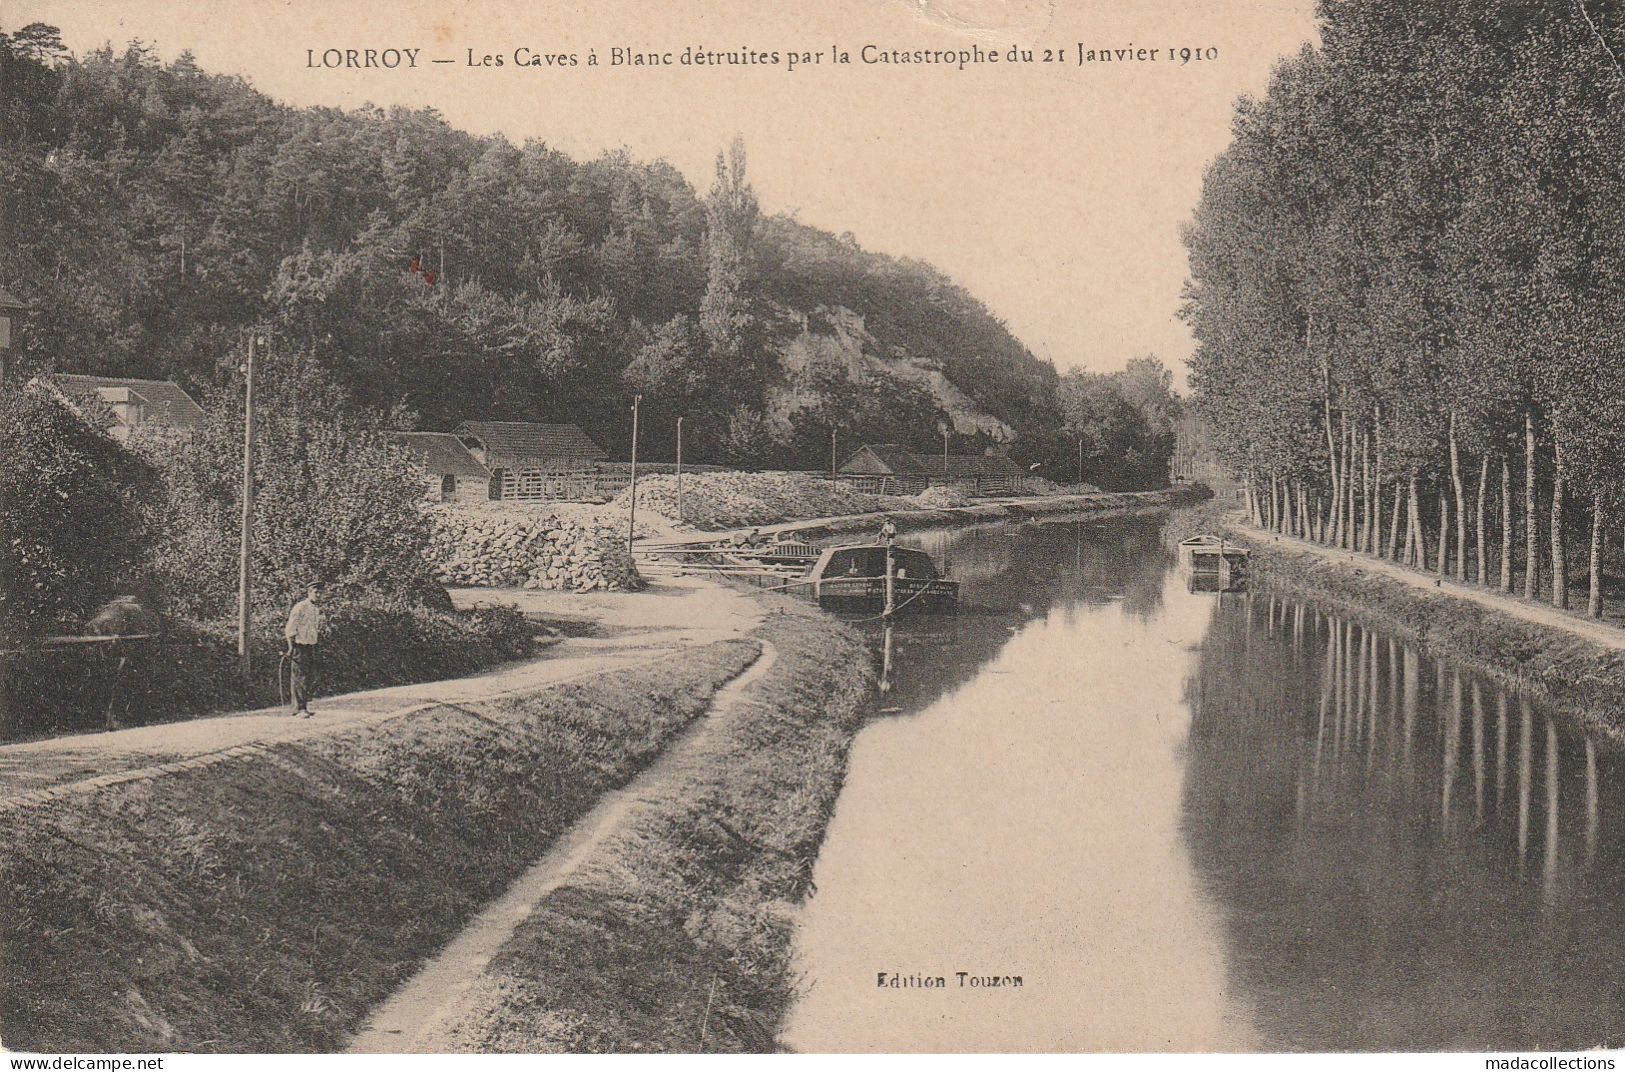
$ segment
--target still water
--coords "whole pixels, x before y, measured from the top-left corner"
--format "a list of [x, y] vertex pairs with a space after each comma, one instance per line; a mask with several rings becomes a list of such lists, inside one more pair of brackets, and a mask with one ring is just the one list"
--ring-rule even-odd
[[781, 1041], [801, 1051], [1139, 1051], [1572, 1048], [1625, 1042], [1625, 923], [1613, 896], [1625, 877], [1625, 771], [1616, 752], [1526, 697], [1354, 621], [1267, 593], [1192, 593], [1161, 540], [1158, 519], [987, 526], [923, 535], [913, 542], [949, 559], [975, 612], [899, 624], [893, 635], [891, 687], [858, 737], [798, 935], [797, 964], [805, 989]]

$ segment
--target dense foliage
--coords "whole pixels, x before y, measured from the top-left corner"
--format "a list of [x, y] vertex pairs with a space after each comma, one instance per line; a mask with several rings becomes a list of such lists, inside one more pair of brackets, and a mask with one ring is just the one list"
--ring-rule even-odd
[[[252, 570], [256, 609], [287, 608], [310, 580], [324, 580], [340, 599], [363, 598], [405, 605], [442, 604], [444, 599], [429, 564], [430, 525], [421, 508], [424, 484], [407, 454], [386, 437], [383, 418], [354, 405], [302, 354], [263, 358], [256, 380], [255, 481]], [[153, 561], [176, 610], [207, 619], [227, 613], [236, 605], [241, 504], [241, 458], [244, 432], [241, 387], [221, 389], [205, 396], [206, 423], [194, 435], [178, 441], [136, 442], [162, 469], [169, 494]]]
[[[829, 436], [933, 444], [944, 408], [920, 382], [889, 370], [905, 355], [936, 368], [981, 411], [1014, 428], [1029, 460], [1061, 451], [1053, 366], [1038, 360], [972, 297], [927, 265], [866, 253], [852, 241], [761, 213], [749, 187], [741, 145], [719, 155], [715, 185], [702, 198], [670, 164], [636, 161], [621, 151], [580, 163], [541, 142], [476, 137], [450, 128], [433, 110], [284, 108], [237, 79], [204, 74], [187, 53], [164, 65], [141, 42], [72, 58], [47, 25], [0, 36], [0, 81], [5, 82], [0, 183], [14, 228], [0, 255], [0, 282], [34, 306], [20, 335], [24, 368], [170, 377], [203, 394], [236, 364], [244, 325], [272, 325], [367, 407], [382, 412], [404, 405], [432, 429], [472, 416], [575, 420], [611, 449], [625, 450], [632, 394], [645, 393], [645, 456], [666, 457], [681, 413], [691, 460], [816, 467], [826, 464]], [[837, 305], [865, 318], [864, 352], [834, 375], [785, 368], [782, 348]]]
[[1568, 533], [1581, 518], [1591, 522], [1591, 613], [1600, 613], [1602, 541], [1625, 496], [1616, 460], [1625, 444], [1625, 243], [1625, 7], [1616, 0], [1454, 0], [1422, 5], [1385, 0], [1347, 0], [1321, 5], [1322, 43], [1281, 63], [1264, 98], [1238, 102], [1231, 147], [1211, 165], [1187, 241], [1192, 265], [1186, 316], [1199, 343], [1191, 378], [1197, 407], [1230, 464], [1249, 479], [1256, 516], [1281, 529], [1512, 589], [1517, 564], [1526, 596], [1548, 590], [1559, 607], [1568, 602]]
[[0, 546], [0, 637], [50, 632], [89, 613], [99, 603], [121, 592], [134, 593], [145, 585], [145, 556], [152, 538], [151, 518], [162, 497], [159, 483], [150, 467], [115, 443], [77, 411], [43, 392], [0, 385]]
[[1114, 491], [1161, 487], [1166, 484], [1183, 407], [1172, 389], [1172, 373], [1153, 356], [1130, 360], [1123, 370], [1105, 374], [1071, 371], [1061, 378], [1060, 391], [1065, 433], [1075, 442], [1074, 468], [1058, 467], [1069, 479]]

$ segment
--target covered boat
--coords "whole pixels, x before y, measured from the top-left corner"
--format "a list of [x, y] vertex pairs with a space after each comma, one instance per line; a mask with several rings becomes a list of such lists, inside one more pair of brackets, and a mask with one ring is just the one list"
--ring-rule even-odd
[[[881, 614], [886, 609], [888, 547], [883, 543], [839, 545], [823, 549], [803, 580], [820, 607], [829, 610]], [[930, 555], [921, 549], [891, 546], [893, 610], [895, 614], [950, 613], [958, 609], [960, 583], [942, 577]]]

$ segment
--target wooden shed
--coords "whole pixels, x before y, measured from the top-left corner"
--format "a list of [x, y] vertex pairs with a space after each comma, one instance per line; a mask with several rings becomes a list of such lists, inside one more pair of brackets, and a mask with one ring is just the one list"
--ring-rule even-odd
[[596, 495], [594, 464], [607, 459], [608, 455], [576, 425], [504, 421], [465, 421], [453, 431], [475, 458], [491, 472], [492, 498], [527, 500], [584, 500]]
[[450, 433], [416, 432], [394, 433], [394, 438], [412, 454], [424, 471], [425, 497], [433, 501], [445, 502], [462, 501], [486, 501], [494, 496], [495, 487], [491, 471], [479, 461], [459, 437]]
[[[917, 495], [930, 485], [930, 472], [920, 464], [920, 456], [907, 447], [899, 444], [866, 444], [852, 454], [840, 468], [839, 476], [857, 490], [880, 494]], [[937, 467], [940, 473], [940, 461]]]
[[1026, 490], [1026, 471], [1006, 456], [991, 453], [942, 455], [919, 453], [899, 444], [870, 444], [856, 450], [839, 470], [839, 476], [859, 490], [885, 494], [917, 494], [928, 487], [945, 485], [959, 488], [971, 494], [1018, 494]]

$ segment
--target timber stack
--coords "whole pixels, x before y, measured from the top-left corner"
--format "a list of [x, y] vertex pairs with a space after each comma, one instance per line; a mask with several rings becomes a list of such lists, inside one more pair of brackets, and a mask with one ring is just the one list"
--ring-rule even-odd
[[434, 509], [429, 512], [433, 525], [430, 552], [442, 583], [490, 587], [515, 586], [531, 589], [572, 591], [631, 590], [642, 584], [626, 548], [624, 531], [605, 525], [548, 515], [508, 516], [450, 509]]

